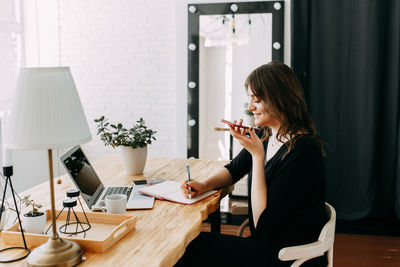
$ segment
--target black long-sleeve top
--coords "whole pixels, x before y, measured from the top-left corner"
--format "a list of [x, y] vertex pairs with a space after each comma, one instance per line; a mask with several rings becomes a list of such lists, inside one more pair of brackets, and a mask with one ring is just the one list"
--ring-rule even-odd
[[[260, 216], [257, 225], [254, 226], [251, 204], [252, 166], [252, 155], [244, 148], [226, 167], [232, 176], [233, 184], [246, 174], [248, 175], [249, 215], [251, 236], [278, 248], [309, 243], [316, 241], [327, 219], [324, 202], [325, 180], [324, 168], [321, 148], [317, 141], [309, 135], [301, 135], [296, 137], [292, 150], [283, 158], [288, 149], [285, 143], [267, 163], [264, 168], [267, 187], [267, 206]], [[268, 140], [264, 144], [264, 150], [266, 151]]]

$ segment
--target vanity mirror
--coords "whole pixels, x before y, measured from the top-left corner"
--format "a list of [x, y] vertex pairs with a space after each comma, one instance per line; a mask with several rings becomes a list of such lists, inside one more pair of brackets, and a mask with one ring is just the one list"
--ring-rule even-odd
[[196, 4], [188, 4], [188, 41], [187, 45], [188, 63], [187, 89], [188, 94], [187, 141], [187, 157], [222, 160], [228, 159], [238, 152], [232, 150], [235, 146], [227, 131], [223, 131], [224, 125], [219, 121], [223, 119], [232, 120], [246, 117], [245, 111], [246, 95], [244, 84], [247, 75], [255, 68], [272, 60], [283, 61], [284, 11], [284, 1], [265, 1], [261, 2], [251, 2]]

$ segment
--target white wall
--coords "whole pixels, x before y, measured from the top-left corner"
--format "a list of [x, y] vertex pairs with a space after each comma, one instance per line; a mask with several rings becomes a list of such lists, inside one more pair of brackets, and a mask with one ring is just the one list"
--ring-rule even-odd
[[[21, 47], [23, 32], [23, 28], [19, 1], [9, 0], [0, 1], [0, 49], [1, 53], [0, 68], [0, 80], [2, 83], [0, 87], [0, 128], [4, 127], [4, 121], [2, 117], [11, 106], [11, 102], [15, 88], [17, 73], [19, 67], [24, 66], [24, 54]], [[46, 151], [11, 151], [14, 174], [11, 179], [15, 190], [20, 191], [33, 186], [40, 182], [47, 180], [48, 178], [47, 160]], [[1, 132], [0, 139], [0, 152], [3, 149], [2, 144], [3, 137]], [[4, 186], [4, 180], [0, 178], [0, 183]], [[3, 157], [2, 153], [0, 153], [1, 162]], [[1, 164], [0, 172], [3, 172]]]
[[156, 140], [150, 147], [149, 156], [177, 156], [176, 126], [175, 53], [175, 34], [174, 1], [159, 0], [145, 1], [117, 0], [113, 1], [99, 0], [94, 1], [86, 0], [25, 0], [24, 10], [26, 26], [25, 33], [27, 37], [26, 57], [27, 66], [70, 66], [89, 124], [93, 137], [92, 141], [83, 145], [90, 159], [95, 160], [107, 153], [112, 152], [113, 148], [105, 147], [96, 134], [96, 126], [93, 120], [104, 114], [112, 122], [121, 122], [127, 127], [143, 116], [147, 125], [157, 131]]
[[59, 66], [60, 63], [59, 46], [58, 1], [50, 0], [24, 0], [22, 5], [24, 36], [24, 56], [25, 67], [46, 67]]
[[[48, 180], [49, 174], [47, 162], [47, 151], [18, 151], [14, 150], [16, 151], [11, 151], [11, 155], [13, 167], [13, 175], [11, 178], [13, 185], [14, 191], [20, 192], [33, 186], [41, 182]], [[3, 133], [2, 129], [4, 125], [2, 117], [3, 113], [0, 116], [0, 151], [4, 150], [3, 149], [1, 140], [3, 140]], [[0, 179], [1, 189], [5, 189], [4, 188], [5, 184], [5, 180]], [[3, 162], [3, 155], [0, 155], [0, 162]], [[8, 194], [11, 192], [9, 188], [6, 193]], [[2, 165], [0, 172], [3, 173]], [[1, 194], [3, 190], [0, 190]]]
[[19, 66], [21, 59], [17, 49], [20, 44], [20, 38], [22, 30], [19, 14], [15, 11], [19, 9], [12, 0], [4, 0], [0, 2], [0, 51], [2, 51], [0, 63], [0, 79], [1, 83], [0, 88], [0, 110], [11, 99], [17, 73], [17, 69]]
[[59, 0], [58, 13], [59, 17], [60, 59], [61, 65], [70, 65], [94, 139], [84, 146], [90, 159], [95, 159], [113, 150], [105, 148], [96, 135], [96, 127], [93, 120], [103, 115], [109, 118], [111, 122], [123, 122], [127, 127], [142, 116], [150, 127], [158, 132], [156, 136], [157, 140], [150, 148], [149, 155], [177, 157], [176, 119], [176, 77], [175, 54], [176, 40], [175, 35], [174, 0], [135, 1], [129, 0], [98, 0], [94, 1], [82, 0]]
[[[83, 146], [92, 162], [106, 153], [113, 152], [113, 148], [105, 147], [99, 140], [94, 119], [104, 115], [114, 122], [121, 122], [129, 126], [142, 116], [145, 120], [147, 125], [157, 131], [156, 140], [149, 150], [149, 156], [162, 156], [177, 157], [177, 137], [176, 116], [178, 112], [176, 106], [176, 60], [175, 7], [173, 0], [157, 0], [147, 1], [117, 0], [113, 1], [97, 0], [22, 0], [25, 43], [24, 52], [25, 66], [33, 67], [56, 66], [70, 66], [94, 139]], [[16, 190], [21, 191], [48, 179], [47, 158], [45, 151], [13, 151], [15, 181], [21, 181]], [[55, 161], [55, 175], [59, 174], [56, 161]], [[60, 154], [67, 150], [63, 149]], [[62, 173], [64, 168], [60, 167]]]

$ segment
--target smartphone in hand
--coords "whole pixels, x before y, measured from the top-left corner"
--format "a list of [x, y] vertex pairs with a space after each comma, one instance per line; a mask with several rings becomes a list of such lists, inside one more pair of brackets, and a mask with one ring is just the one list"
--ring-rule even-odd
[[[241, 128], [245, 129], [249, 129], [251, 127], [243, 125], [238, 125], [240, 124], [235, 123], [222, 119], [221, 118], [221, 122], [225, 123], [232, 126]], [[263, 132], [260, 129], [256, 128], [253, 129], [257, 132]]]

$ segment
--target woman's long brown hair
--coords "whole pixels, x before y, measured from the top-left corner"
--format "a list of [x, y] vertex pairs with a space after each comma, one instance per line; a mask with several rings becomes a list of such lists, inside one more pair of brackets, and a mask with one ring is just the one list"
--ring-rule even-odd
[[[251, 73], [246, 80], [245, 85], [246, 91], [249, 87], [254, 95], [265, 103], [267, 108], [267, 112], [281, 123], [281, 126], [277, 133], [277, 139], [282, 142], [282, 137], [290, 137], [287, 143], [288, 149], [283, 158], [290, 152], [294, 145], [297, 135], [302, 134], [309, 134], [317, 140], [321, 147], [322, 152], [324, 155], [323, 142], [316, 132], [315, 126], [310, 115], [307, 110], [307, 106], [303, 94], [301, 85], [293, 72], [288, 66], [283, 63], [274, 61], [267, 64], [260, 66]], [[271, 135], [271, 131], [268, 126], [266, 130], [268, 135], [264, 135], [263, 141]]]

